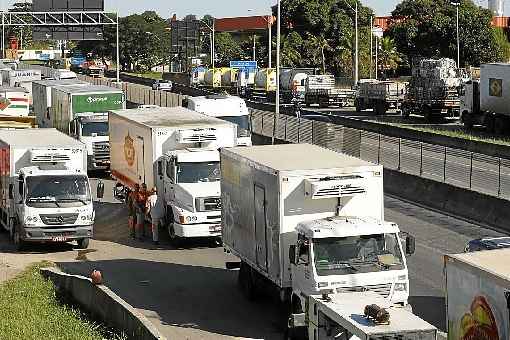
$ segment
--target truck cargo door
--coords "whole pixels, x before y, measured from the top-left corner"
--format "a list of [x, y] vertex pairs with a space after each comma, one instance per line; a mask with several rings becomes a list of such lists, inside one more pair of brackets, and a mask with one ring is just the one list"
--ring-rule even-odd
[[255, 184], [254, 189], [254, 213], [255, 231], [256, 257], [257, 265], [262, 269], [267, 272], [267, 232], [266, 205], [265, 188]]
[[139, 183], [146, 183], [145, 173], [144, 154], [144, 141], [143, 137], [138, 136], [135, 141], [135, 151], [137, 166], [137, 171]]

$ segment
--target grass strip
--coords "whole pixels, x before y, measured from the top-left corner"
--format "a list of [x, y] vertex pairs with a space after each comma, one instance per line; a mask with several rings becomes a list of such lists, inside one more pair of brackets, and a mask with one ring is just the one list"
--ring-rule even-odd
[[161, 80], [163, 76], [163, 73], [159, 72], [144, 72], [140, 73], [126, 73], [126, 74], [134, 76], [146, 78], [153, 79]]
[[122, 339], [114, 335], [105, 335], [105, 329], [100, 325], [86, 320], [80, 311], [59, 302], [53, 283], [40, 275], [39, 268], [51, 266], [51, 263], [43, 262], [31, 266], [18, 276], [0, 285], [0, 340], [38, 340], [42, 339], [53, 340], [61, 340], [80, 339], [85, 340]]

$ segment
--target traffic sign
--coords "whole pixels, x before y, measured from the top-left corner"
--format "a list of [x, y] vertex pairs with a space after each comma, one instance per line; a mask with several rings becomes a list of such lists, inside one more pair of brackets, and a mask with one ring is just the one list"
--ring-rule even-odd
[[257, 61], [231, 61], [230, 64], [230, 68], [237, 69], [249, 70], [253, 70], [257, 69]]

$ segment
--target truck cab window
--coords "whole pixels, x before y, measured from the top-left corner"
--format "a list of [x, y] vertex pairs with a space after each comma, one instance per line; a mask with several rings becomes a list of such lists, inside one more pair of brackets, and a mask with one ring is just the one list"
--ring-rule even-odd
[[298, 264], [302, 264], [307, 265], [309, 264], [309, 240], [305, 239], [298, 241]]
[[163, 176], [163, 162], [161, 159], [159, 162], [158, 160], [157, 166], [158, 176]]
[[24, 194], [24, 178], [21, 176], [19, 176], [18, 181], [18, 190], [20, 198], [23, 198]]
[[174, 165], [173, 161], [167, 161], [166, 164], [166, 175], [171, 181], [173, 183], [175, 182], [174, 173]]

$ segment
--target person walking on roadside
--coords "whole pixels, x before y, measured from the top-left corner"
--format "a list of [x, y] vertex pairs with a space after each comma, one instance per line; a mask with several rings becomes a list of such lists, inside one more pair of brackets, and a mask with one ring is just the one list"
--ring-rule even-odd
[[165, 209], [163, 201], [161, 197], [158, 197], [156, 188], [151, 189], [151, 193], [147, 199], [147, 211], [150, 216], [152, 225], [152, 238], [155, 245], [159, 245], [159, 226], [164, 224]]
[[135, 231], [137, 239], [142, 240], [145, 235], [145, 214], [147, 195], [147, 187], [144, 182], [141, 187], [136, 196], [135, 206], [136, 214], [136, 224]]
[[135, 239], [136, 233], [135, 235], [136, 219], [136, 209], [135, 207], [138, 194], [140, 188], [138, 184], [135, 184], [134, 190], [129, 192], [126, 200], [128, 211], [128, 224], [130, 236]]

